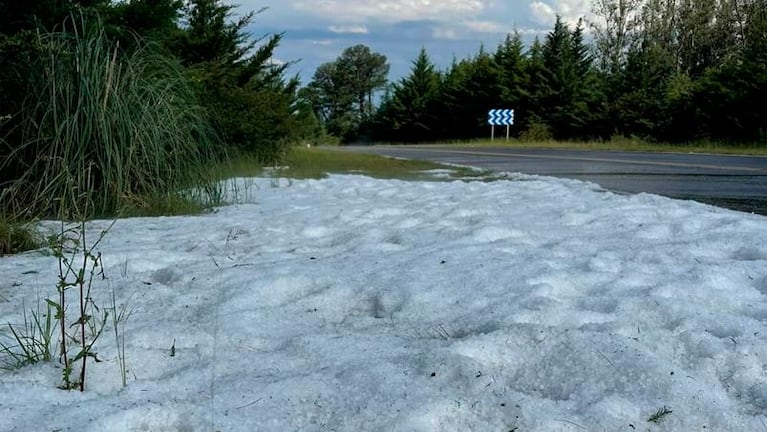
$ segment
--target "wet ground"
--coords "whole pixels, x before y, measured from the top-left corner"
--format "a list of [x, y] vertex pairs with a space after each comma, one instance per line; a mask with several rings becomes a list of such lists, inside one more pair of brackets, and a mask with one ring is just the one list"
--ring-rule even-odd
[[689, 199], [736, 210], [767, 215], [767, 157], [698, 154], [587, 151], [543, 149], [495, 148], [483, 148], [452, 146], [348, 146], [340, 149], [397, 157], [471, 166], [496, 171], [515, 172], [578, 179], [593, 182], [613, 191], [627, 193], [651, 193], [681, 199]]

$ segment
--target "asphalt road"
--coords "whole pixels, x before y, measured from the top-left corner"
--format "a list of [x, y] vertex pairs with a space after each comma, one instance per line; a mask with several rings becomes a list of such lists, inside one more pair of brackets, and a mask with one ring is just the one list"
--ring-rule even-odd
[[472, 166], [495, 171], [513, 172], [579, 179], [593, 182], [613, 191], [625, 193], [636, 193], [645, 192], [681, 199], [689, 199], [739, 210], [767, 215], [767, 157], [671, 153], [653, 153], [504, 148], [445, 146], [345, 146], [342, 150], [370, 153], [395, 157]]

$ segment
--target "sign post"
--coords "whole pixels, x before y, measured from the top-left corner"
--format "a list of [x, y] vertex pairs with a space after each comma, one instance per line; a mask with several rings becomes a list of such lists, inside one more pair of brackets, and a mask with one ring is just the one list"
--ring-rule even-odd
[[510, 137], [510, 126], [514, 124], [514, 109], [491, 109], [488, 113], [488, 122], [491, 126], [491, 140], [494, 140], [494, 127], [497, 125], [506, 125], [506, 140], [508, 141]]

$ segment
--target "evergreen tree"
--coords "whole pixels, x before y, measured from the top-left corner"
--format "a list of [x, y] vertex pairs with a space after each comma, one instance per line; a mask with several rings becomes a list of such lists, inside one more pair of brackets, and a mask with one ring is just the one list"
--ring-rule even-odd
[[733, 55], [727, 56], [719, 67], [708, 69], [703, 77], [696, 83], [693, 103], [697, 108], [699, 124], [705, 125], [707, 135], [718, 139], [762, 141], [767, 137], [767, 52], [767, 0], [748, 1], [737, 10], [738, 3], [729, 3], [736, 15], [740, 15], [740, 19], [733, 20], [732, 27], [741, 35], [740, 50]]
[[296, 80], [286, 80], [283, 73], [289, 64], [278, 65], [272, 62], [273, 53], [281, 40], [282, 34], [274, 34], [262, 39], [252, 39], [246, 29], [250, 27], [257, 12], [249, 12], [235, 20], [233, 15], [234, 5], [225, 4], [222, 0], [191, 0], [185, 7], [186, 26], [168, 42], [173, 51], [187, 68], [194, 81], [198, 84], [202, 102], [208, 109], [212, 123], [225, 142], [241, 150], [255, 154], [265, 162], [270, 162], [282, 155], [285, 139], [291, 137], [296, 121], [292, 114], [292, 106], [295, 101]]
[[571, 33], [565, 24], [558, 16], [553, 30], [547, 36], [542, 48], [542, 65], [534, 91], [533, 97], [540, 111], [538, 115], [550, 128], [555, 138], [584, 137], [592, 133], [587, 127], [592, 121], [593, 110], [597, 108], [597, 104], [600, 98], [592, 65], [593, 61], [584, 42], [582, 23], [579, 23]]
[[185, 18], [188, 24], [171, 44], [176, 55], [189, 67], [207, 69], [213, 76], [207, 78], [228, 79], [237, 86], [267, 84], [274, 84], [282, 79], [282, 75], [288, 64], [277, 65], [271, 62], [274, 51], [282, 40], [282, 34], [272, 34], [260, 39], [253, 39], [247, 29], [251, 26], [256, 15], [265, 10], [250, 12], [234, 20], [233, 10], [237, 6], [225, 4], [222, 0], [191, 0], [185, 8]]
[[523, 103], [524, 90], [529, 84], [529, 79], [525, 70], [525, 65], [524, 46], [520, 32], [515, 32], [513, 35], [509, 34], [495, 52], [494, 59], [499, 71], [499, 85], [501, 89], [500, 101], [503, 107], [514, 109], [517, 113], [528, 109], [527, 105]]
[[109, 9], [105, 18], [108, 24], [117, 32], [121, 34], [124, 41], [129, 44], [133, 42], [128, 32], [142, 37], [165, 41], [177, 34], [179, 30], [178, 24], [184, 5], [184, 0], [129, 0], [116, 3]]
[[500, 107], [502, 95], [499, 70], [494, 58], [481, 47], [479, 52], [475, 57], [455, 63], [447, 72], [441, 86], [438, 117], [442, 120], [443, 136], [462, 139], [481, 137], [486, 135], [488, 129], [487, 120], [488, 110]]
[[650, 139], [658, 137], [660, 129], [666, 129], [667, 118], [664, 104], [665, 98], [665, 89], [674, 69], [673, 63], [665, 51], [653, 44], [647, 44], [633, 48], [628, 54], [626, 66], [620, 77], [616, 82], [617, 89], [614, 93], [619, 95], [613, 102], [614, 109], [616, 114], [618, 132], [629, 136], [634, 135]]
[[306, 88], [305, 92], [314, 107], [314, 111], [321, 120], [330, 134], [344, 140], [351, 139], [356, 130], [358, 122], [353, 104], [355, 95], [349, 88], [344, 76], [339, 70], [336, 61], [321, 64], [315, 72], [312, 80]]
[[0, 0], [0, 35], [11, 36], [23, 31], [27, 31], [39, 29], [50, 31], [59, 26], [68, 18], [73, 11], [78, 10], [86, 13], [103, 11], [111, 4], [110, 0], [32, 0], [28, 1], [12, 0]]
[[[525, 138], [548, 139], [551, 137], [549, 128], [544, 121], [542, 117], [544, 111], [541, 106], [539, 98], [543, 95], [543, 77], [545, 70], [543, 51], [543, 45], [539, 38], [536, 36], [528, 51], [524, 63], [524, 72], [529, 81], [522, 92], [522, 105], [528, 107], [515, 115], [515, 121], [520, 129], [525, 131], [523, 134]], [[536, 133], [531, 136], [533, 130], [537, 131]]]
[[434, 112], [434, 103], [439, 90], [441, 78], [434, 65], [429, 58], [426, 51], [423, 47], [413, 64], [410, 75], [404, 78], [393, 86], [393, 96], [382, 104], [380, 115], [390, 127], [393, 138], [398, 141], [424, 141], [436, 138], [436, 127], [439, 121]]

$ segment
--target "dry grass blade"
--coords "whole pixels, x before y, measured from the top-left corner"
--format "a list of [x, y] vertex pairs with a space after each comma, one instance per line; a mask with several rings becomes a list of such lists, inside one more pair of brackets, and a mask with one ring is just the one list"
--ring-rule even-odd
[[668, 415], [674, 412], [666, 406], [664, 405], [648, 418], [647, 422], [659, 423]]

